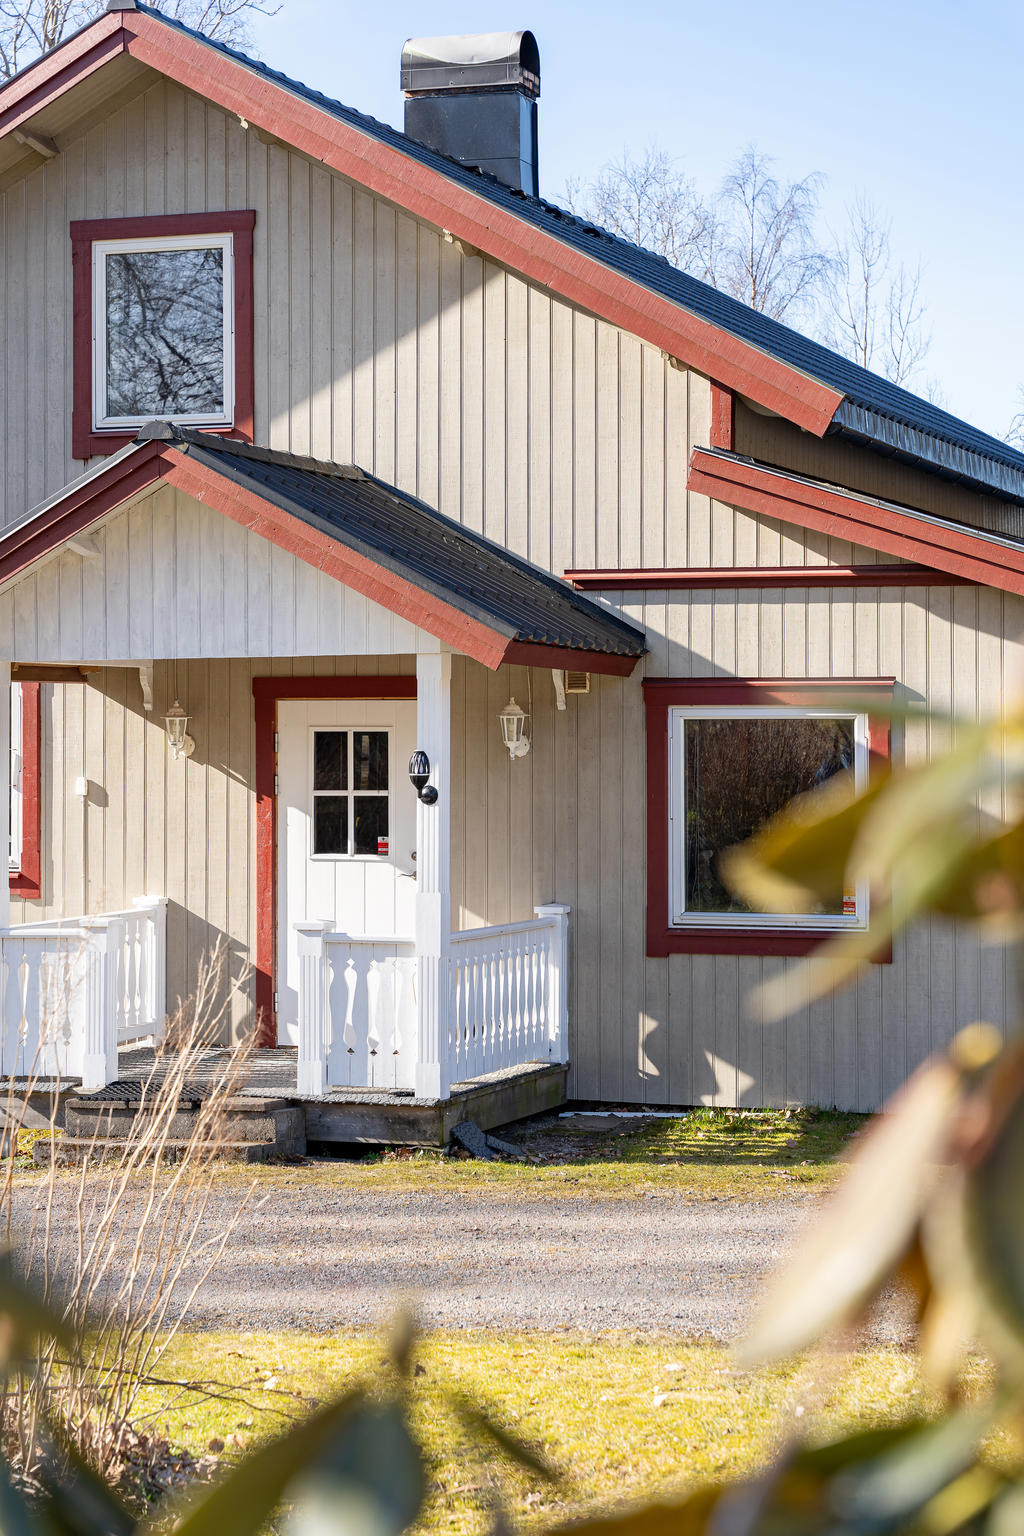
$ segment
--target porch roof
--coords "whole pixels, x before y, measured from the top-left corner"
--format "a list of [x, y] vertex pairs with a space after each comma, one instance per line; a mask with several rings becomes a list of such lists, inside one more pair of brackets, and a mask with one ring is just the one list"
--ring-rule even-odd
[[356, 466], [343, 466], [257, 447], [208, 432], [151, 421], [134, 442], [9, 528], [0, 540], [0, 585], [5, 584], [151, 483], [164, 480], [431, 633], [454, 648], [495, 669], [502, 661], [628, 674], [646, 650], [644, 631], [572, 586]]

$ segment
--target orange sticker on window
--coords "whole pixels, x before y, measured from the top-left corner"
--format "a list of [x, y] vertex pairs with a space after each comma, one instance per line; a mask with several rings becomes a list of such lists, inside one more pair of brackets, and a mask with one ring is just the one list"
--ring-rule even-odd
[[842, 907], [842, 912], [844, 916], [857, 916], [857, 910], [856, 894], [844, 891]]
[[389, 852], [389, 841], [387, 837], [378, 837], [377, 842], [377, 852], [378, 856], [387, 856]]

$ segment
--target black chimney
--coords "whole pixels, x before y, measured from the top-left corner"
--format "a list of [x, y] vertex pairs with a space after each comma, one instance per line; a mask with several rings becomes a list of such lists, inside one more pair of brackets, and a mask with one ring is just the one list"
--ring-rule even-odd
[[402, 53], [401, 86], [405, 93], [405, 134], [467, 165], [483, 170], [515, 189], [538, 197], [537, 100], [540, 94], [539, 51], [532, 32], [522, 31], [407, 40]]

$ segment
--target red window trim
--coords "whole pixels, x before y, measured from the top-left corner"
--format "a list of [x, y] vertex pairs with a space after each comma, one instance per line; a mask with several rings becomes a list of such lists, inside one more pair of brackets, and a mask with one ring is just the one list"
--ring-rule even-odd
[[276, 738], [278, 702], [283, 699], [416, 699], [417, 678], [409, 673], [378, 676], [265, 676], [252, 678], [255, 722], [256, 866], [256, 952], [255, 967], [258, 1047], [274, 1047], [277, 1043], [277, 1024], [274, 994], [276, 986], [277, 828], [275, 780], [277, 768]]
[[41, 894], [41, 825], [42, 805], [41, 782], [41, 726], [40, 683], [24, 681], [20, 684], [22, 692], [22, 844], [20, 869], [9, 873], [9, 889], [11, 894], [27, 898], [38, 898]]
[[[670, 923], [669, 860], [669, 709], [681, 706], [806, 706], [815, 699], [831, 702], [844, 694], [868, 701], [868, 741], [871, 766], [890, 764], [890, 722], [885, 711], [893, 699], [895, 679], [806, 679], [716, 678], [704, 679], [646, 679], [643, 683], [647, 745], [647, 956], [656, 958], [680, 953], [797, 956], [809, 954], [833, 936], [833, 932], [781, 930], [777, 928], [678, 926]], [[873, 957], [883, 963], [891, 960], [891, 950]]]
[[234, 264], [235, 405], [233, 427], [209, 429], [249, 442], [253, 441], [254, 388], [253, 311], [253, 231], [256, 217], [254, 209], [228, 212], [72, 221], [70, 226], [73, 272], [73, 378], [72, 457], [80, 460], [110, 454], [134, 440], [135, 432], [111, 431], [98, 432], [93, 429], [92, 394], [93, 293], [92, 248], [94, 241], [216, 234], [233, 236]]

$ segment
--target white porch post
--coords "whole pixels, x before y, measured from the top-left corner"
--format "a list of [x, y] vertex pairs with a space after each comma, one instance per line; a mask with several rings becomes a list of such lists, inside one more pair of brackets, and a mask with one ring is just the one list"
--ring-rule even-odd
[[324, 935], [333, 927], [329, 920], [319, 919], [296, 925], [299, 967], [298, 988], [298, 1036], [297, 1091], [303, 1097], [320, 1097], [326, 1093], [331, 1024], [329, 1013], [329, 982], [327, 948]]
[[[9, 862], [10, 832], [10, 796], [11, 772], [10, 705], [11, 666], [9, 661], [2, 661], [0, 665], [0, 689], [2, 693], [2, 707], [0, 711], [0, 759], [6, 763], [6, 771], [0, 782], [0, 844], [5, 864]], [[9, 881], [2, 880], [0, 887], [0, 930], [5, 930], [11, 925]]]
[[84, 1030], [84, 1045], [82, 1061], [82, 1092], [92, 1093], [117, 1080], [117, 1026], [115, 1005], [116, 949], [118, 941], [123, 942], [123, 932], [115, 918], [83, 918], [79, 926], [90, 935], [85, 946], [85, 969], [83, 1002]]
[[417, 1023], [416, 1095], [422, 1097], [447, 1097], [450, 1089], [449, 1032], [449, 959], [451, 920], [450, 864], [451, 790], [450, 759], [450, 702], [451, 658], [450, 654], [422, 654], [417, 656], [417, 748], [427, 753], [431, 767], [429, 783], [437, 789], [438, 799], [432, 804], [417, 803], [417, 882], [416, 905]]
[[547, 1008], [549, 1035], [549, 1053], [553, 1061], [563, 1063], [568, 1061], [568, 919], [571, 908], [563, 904], [552, 903], [535, 906], [534, 911], [536, 916], [553, 922], [554, 932], [549, 952]]

